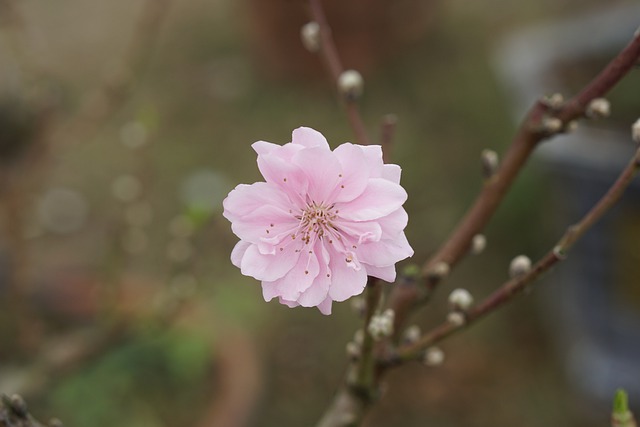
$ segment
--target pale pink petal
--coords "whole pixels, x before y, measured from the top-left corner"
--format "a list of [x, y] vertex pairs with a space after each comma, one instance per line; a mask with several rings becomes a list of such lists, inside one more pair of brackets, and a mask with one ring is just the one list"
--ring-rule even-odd
[[232, 251], [231, 256], [231, 260], [233, 265], [240, 268], [242, 259], [245, 253], [251, 244], [242, 240], [237, 243]]
[[324, 301], [320, 303], [317, 307], [322, 314], [325, 315], [330, 315], [332, 311], [332, 299], [328, 296]]
[[378, 178], [382, 176], [383, 162], [382, 151], [382, 147], [379, 145], [370, 145], [366, 146], [361, 146], [365, 155], [369, 169], [369, 173], [372, 178]]
[[[289, 235], [293, 233], [298, 225], [298, 221], [292, 214], [272, 205], [264, 205], [256, 209], [251, 213], [235, 220], [232, 224], [232, 229], [235, 234], [242, 239], [257, 244], [275, 236]], [[271, 243], [279, 243], [282, 237], [277, 241]]]
[[276, 282], [264, 282], [263, 280], [262, 285], [263, 297], [266, 302], [268, 302], [275, 297], [279, 297], [279, 291]]
[[321, 147], [329, 150], [329, 146], [327, 141], [325, 137], [319, 132], [311, 128], [305, 127], [299, 127], [292, 132], [292, 143], [302, 145], [306, 147]]
[[308, 190], [309, 183], [306, 174], [297, 166], [290, 161], [285, 160], [274, 154], [263, 155], [258, 157], [258, 166], [261, 173], [267, 182], [277, 186], [290, 201], [290, 205], [294, 202], [296, 207], [302, 207]]
[[385, 164], [382, 169], [382, 173], [381, 177], [396, 184], [400, 184], [401, 174], [401, 169], [399, 165], [393, 164]]
[[328, 265], [329, 261], [329, 254], [322, 244], [318, 241], [315, 248], [315, 252], [321, 254], [318, 258], [319, 266], [319, 273], [309, 288], [302, 293], [297, 300], [300, 305], [306, 307], [312, 307], [317, 306], [323, 302], [327, 297], [331, 281], [331, 272]]
[[383, 267], [392, 265], [399, 261], [407, 258], [413, 255], [413, 251], [408, 242], [404, 233], [401, 233], [397, 238], [375, 242], [366, 243], [358, 247], [358, 253], [361, 262], [378, 267]]
[[388, 215], [378, 219], [377, 222], [381, 227], [383, 235], [383, 238], [389, 239], [390, 238], [394, 238], [405, 229], [408, 223], [408, 216], [404, 208], [400, 208]]
[[298, 306], [300, 305], [297, 302], [293, 301], [289, 301], [282, 298], [279, 298], [279, 303], [287, 306], [290, 308], [294, 308]]
[[264, 141], [256, 141], [256, 142], [252, 144], [252, 147], [257, 154], [260, 155], [266, 155], [271, 153], [275, 150], [277, 150], [281, 148], [283, 146]]
[[302, 292], [309, 288], [319, 273], [319, 262], [315, 253], [310, 253], [303, 249], [295, 265], [282, 277], [274, 281], [277, 288], [278, 295], [287, 300], [292, 301], [296, 301]]
[[292, 158], [293, 162], [299, 169], [304, 171], [309, 183], [307, 195], [311, 201], [317, 204], [321, 204], [329, 201], [329, 197], [338, 184], [342, 171], [340, 164], [332, 152], [321, 147], [313, 147], [301, 151]]
[[282, 209], [289, 209], [291, 203], [288, 197], [276, 186], [270, 183], [262, 182], [258, 182], [250, 185], [244, 184], [237, 185], [222, 202], [224, 207], [223, 216], [233, 223], [236, 220], [254, 212], [258, 208], [265, 205], [279, 206]]
[[[382, 229], [379, 223], [373, 221], [363, 222], [359, 222], [340, 220], [334, 223], [335, 228], [342, 234], [350, 237], [349, 242], [352, 244], [359, 245], [366, 242], [373, 241], [379, 241], [382, 236]], [[357, 247], [347, 248], [348, 250], [357, 249]]]
[[336, 203], [335, 209], [339, 211], [342, 218], [354, 221], [361, 221], [374, 220], [386, 216], [400, 208], [407, 198], [407, 194], [401, 186], [381, 178], [374, 178], [369, 180], [369, 184], [363, 193], [359, 197], [348, 203]]
[[293, 267], [297, 262], [300, 257], [300, 253], [295, 252], [295, 245], [290, 245], [272, 255], [268, 254], [261, 254], [256, 245], [252, 245], [248, 247], [243, 256], [240, 265], [242, 274], [253, 277], [262, 281], [274, 281], [279, 279], [286, 275]]
[[337, 147], [333, 152], [342, 166], [342, 176], [339, 182], [340, 186], [336, 186], [336, 194], [332, 199], [336, 202], [347, 202], [353, 200], [363, 192], [367, 185], [370, 175], [370, 168], [362, 146], [346, 143]]
[[332, 250], [330, 265], [332, 279], [329, 294], [332, 300], [340, 302], [345, 300], [355, 295], [362, 293], [367, 281], [367, 274], [365, 268], [356, 269], [350, 268], [343, 255]]
[[378, 267], [371, 265], [364, 264], [368, 275], [375, 277], [390, 283], [394, 282], [396, 278], [396, 271], [395, 264], [383, 267]]

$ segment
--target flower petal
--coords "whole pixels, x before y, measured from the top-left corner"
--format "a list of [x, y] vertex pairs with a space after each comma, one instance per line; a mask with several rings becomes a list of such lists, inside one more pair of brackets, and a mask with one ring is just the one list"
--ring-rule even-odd
[[399, 261], [412, 256], [414, 252], [408, 242], [404, 233], [401, 233], [397, 238], [393, 239], [382, 240], [378, 242], [370, 242], [359, 246], [357, 253], [361, 262], [378, 267], [384, 267], [395, 264]]
[[342, 169], [336, 157], [332, 152], [321, 147], [313, 147], [301, 151], [295, 154], [292, 161], [299, 169], [304, 171], [309, 185], [307, 194], [311, 201], [321, 205], [329, 202], [329, 197], [333, 192], [337, 185], [342, 173]]
[[336, 203], [335, 207], [341, 218], [354, 221], [361, 221], [374, 220], [390, 214], [400, 208], [407, 198], [407, 193], [401, 186], [381, 178], [371, 178], [367, 187], [363, 193], [351, 202], [343, 203]]
[[317, 306], [323, 302], [327, 297], [330, 285], [331, 285], [331, 272], [329, 268], [329, 255], [326, 249], [322, 243], [318, 241], [315, 246], [314, 252], [321, 254], [318, 258], [319, 266], [319, 273], [309, 288], [303, 292], [297, 300], [300, 305], [306, 307], [310, 307]]
[[[300, 253], [296, 264], [282, 277], [275, 280], [273, 285], [277, 290], [277, 295], [289, 301], [296, 301], [302, 292], [309, 288], [319, 273], [319, 263], [315, 252], [310, 253], [303, 248]], [[272, 286], [268, 283], [267, 286]]]
[[370, 175], [370, 167], [364, 152], [362, 146], [346, 143], [337, 147], [333, 152], [341, 165], [342, 171], [342, 176], [339, 182], [340, 186], [336, 187], [336, 194], [332, 199], [336, 202], [345, 202], [353, 200], [363, 192], [367, 185]]
[[256, 245], [250, 245], [243, 256], [240, 265], [242, 274], [253, 277], [258, 280], [265, 281], [274, 281], [279, 279], [286, 275], [296, 264], [300, 257], [300, 253], [296, 251], [294, 243], [283, 248], [283, 251], [278, 251], [274, 254], [262, 254]]
[[[292, 214], [272, 205], [265, 205], [256, 209], [251, 213], [235, 220], [232, 224], [232, 231], [243, 240], [256, 244], [263, 243], [269, 243], [273, 245], [280, 243], [284, 236], [291, 234], [298, 227], [298, 221]], [[273, 241], [270, 238], [279, 236], [279, 240]]]
[[325, 137], [319, 132], [311, 128], [307, 127], [299, 127], [292, 132], [292, 144], [302, 145], [306, 147], [314, 147], [318, 146], [329, 150], [329, 145]]
[[223, 208], [224, 206], [223, 216], [233, 223], [236, 219], [241, 218], [253, 212], [258, 208], [265, 205], [271, 205], [286, 209], [290, 208], [291, 202], [284, 192], [275, 185], [265, 182], [258, 182], [250, 185], [242, 184], [235, 187], [223, 201]]
[[407, 213], [404, 208], [400, 208], [388, 215], [378, 219], [377, 222], [380, 226], [382, 230], [382, 234], [384, 239], [392, 239], [398, 236], [406, 227], [408, 223], [408, 217]]
[[295, 203], [297, 207], [303, 207], [308, 187], [308, 180], [304, 172], [298, 166], [283, 158], [275, 153], [271, 153], [266, 155], [259, 155], [257, 161], [260, 172], [268, 183], [277, 186], [290, 201]]
[[332, 311], [332, 299], [328, 296], [324, 301], [317, 306], [320, 312], [324, 315], [330, 315]]
[[330, 253], [331, 259], [329, 264], [331, 271], [331, 286], [329, 290], [329, 295], [333, 301], [343, 301], [355, 295], [362, 293], [367, 281], [367, 275], [365, 267], [360, 269], [351, 268], [345, 260], [344, 256], [333, 250]]
[[242, 259], [245, 253], [251, 244], [251, 243], [240, 240], [235, 246], [232, 251], [231, 256], [231, 260], [233, 265], [240, 268]]
[[384, 164], [382, 170], [381, 177], [396, 184], [400, 184], [401, 174], [402, 171], [399, 165], [393, 164]]
[[390, 283], [394, 282], [396, 278], [396, 271], [395, 264], [383, 267], [378, 267], [371, 265], [364, 264], [368, 275], [375, 277]]

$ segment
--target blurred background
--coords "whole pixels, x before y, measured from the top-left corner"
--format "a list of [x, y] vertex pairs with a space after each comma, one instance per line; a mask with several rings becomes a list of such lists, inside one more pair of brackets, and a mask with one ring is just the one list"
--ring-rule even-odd
[[[345, 346], [361, 322], [348, 303], [337, 304], [329, 318], [312, 309], [293, 309], [263, 301], [259, 283], [241, 275], [228, 258], [236, 239], [222, 213], [222, 200], [235, 185], [261, 180], [250, 145], [257, 139], [286, 144], [293, 129], [304, 124], [323, 132], [333, 146], [354, 139], [319, 59], [302, 49], [298, 30], [308, 19], [304, 0], [212, 0], [0, 1], [0, 393], [22, 393], [37, 418], [57, 417], [70, 426], [193, 427], [218, 426], [309, 426], [319, 418], [340, 381], [345, 364]], [[361, 108], [370, 133], [377, 138], [381, 116], [391, 112], [399, 117], [392, 160], [402, 166], [410, 221], [407, 231], [418, 265], [437, 249], [482, 186], [479, 157], [485, 147], [503, 152], [525, 107], [538, 96], [559, 91], [569, 96], [586, 84], [632, 35], [638, 10], [628, 2], [566, 1], [357, 0], [345, 2], [324, 1], [345, 66], [359, 69], [367, 82]], [[614, 388], [625, 385], [638, 406], [639, 298], [638, 189], [631, 189], [629, 198], [578, 246], [569, 260], [543, 279], [540, 287], [443, 346], [447, 362], [440, 368], [409, 365], [388, 375], [384, 398], [369, 416], [366, 426], [607, 425]], [[573, 151], [570, 139], [542, 152], [526, 169], [487, 230], [488, 248], [482, 255], [465, 260], [417, 323], [426, 329], [445, 317], [447, 290], [465, 286], [479, 299], [504, 282], [510, 260], [522, 252], [535, 260], [600, 196], [634, 147], [627, 142], [629, 126], [640, 114], [638, 74], [633, 72], [612, 94], [613, 116], [586, 129], [597, 148]]]

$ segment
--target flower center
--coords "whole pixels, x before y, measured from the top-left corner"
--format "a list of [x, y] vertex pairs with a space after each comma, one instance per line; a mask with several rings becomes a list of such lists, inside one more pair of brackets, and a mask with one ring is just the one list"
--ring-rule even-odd
[[301, 234], [302, 240], [308, 245], [312, 239], [315, 240], [315, 237], [322, 238], [328, 230], [329, 227], [334, 228], [332, 223], [337, 217], [337, 211], [333, 212], [333, 205], [327, 206], [323, 204], [317, 204], [313, 202], [302, 211], [302, 215], [297, 217], [300, 221], [299, 231]]

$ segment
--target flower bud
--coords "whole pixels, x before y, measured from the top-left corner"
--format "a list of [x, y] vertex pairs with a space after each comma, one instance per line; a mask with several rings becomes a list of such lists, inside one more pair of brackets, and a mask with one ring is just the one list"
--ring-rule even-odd
[[564, 98], [562, 94], [558, 93], [555, 93], [547, 97], [543, 98], [542, 102], [548, 107], [551, 109], [556, 110], [562, 107], [562, 106], [564, 102]]
[[447, 276], [450, 272], [450, 268], [447, 263], [443, 261], [439, 261], [428, 271], [427, 275], [429, 280], [433, 282], [437, 282], [441, 280]]
[[465, 289], [458, 288], [451, 292], [448, 299], [451, 309], [455, 311], [466, 311], [473, 303], [473, 298], [471, 294]]
[[530, 258], [524, 255], [521, 255], [516, 257], [511, 261], [509, 269], [509, 274], [511, 278], [516, 278], [521, 276], [527, 273], [531, 270], [532, 264]]
[[497, 153], [492, 150], [486, 149], [481, 152], [481, 160], [482, 170], [483, 176], [487, 179], [491, 178], [495, 173], [499, 165], [499, 158]]
[[379, 340], [385, 337], [391, 336], [393, 332], [393, 325], [395, 314], [393, 310], [387, 309], [383, 313], [378, 315], [374, 315], [371, 319], [368, 326], [368, 332], [375, 340]]
[[403, 336], [403, 340], [407, 343], [413, 343], [417, 341], [420, 337], [421, 335], [421, 330], [419, 326], [415, 325], [411, 325], [404, 331]]
[[603, 98], [596, 98], [591, 101], [588, 106], [586, 110], [586, 116], [593, 119], [596, 119], [608, 117], [610, 114], [610, 103], [607, 99]]
[[485, 247], [486, 249], [487, 241], [486, 237], [482, 234], [476, 234], [473, 238], [471, 244], [471, 253], [475, 255], [481, 254], [484, 251]]
[[452, 311], [447, 314], [447, 322], [448, 322], [457, 327], [462, 326], [466, 323], [466, 319], [465, 314], [459, 311]]
[[425, 365], [432, 367], [439, 366], [444, 362], [445, 356], [443, 351], [438, 347], [429, 347], [425, 352], [423, 361]]
[[15, 394], [10, 397], [11, 410], [19, 417], [22, 418], [26, 418], [28, 414], [28, 410], [27, 405], [23, 397], [17, 394]]
[[353, 360], [357, 360], [361, 355], [361, 349], [360, 345], [354, 342], [348, 342], [346, 346], [346, 352], [348, 357]]
[[632, 126], [631, 128], [632, 132], [632, 137], [634, 141], [635, 142], [639, 144], [640, 144], [640, 119], [638, 119]]
[[314, 53], [319, 51], [321, 46], [320, 29], [320, 25], [316, 22], [311, 21], [304, 25], [301, 29], [301, 39], [304, 46], [307, 50]]
[[555, 117], [545, 117], [542, 121], [542, 126], [544, 131], [549, 134], [554, 134], [560, 132], [563, 128], [563, 124], [561, 120]]
[[347, 100], [356, 100], [362, 95], [363, 91], [364, 82], [362, 76], [358, 71], [354, 70], [345, 70], [339, 77], [337, 82], [339, 91]]
[[567, 133], [571, 133], [576, 131], [578, 127], [578, 125], [577, 121], [573, 120], [566, 124], [564, 131]]

